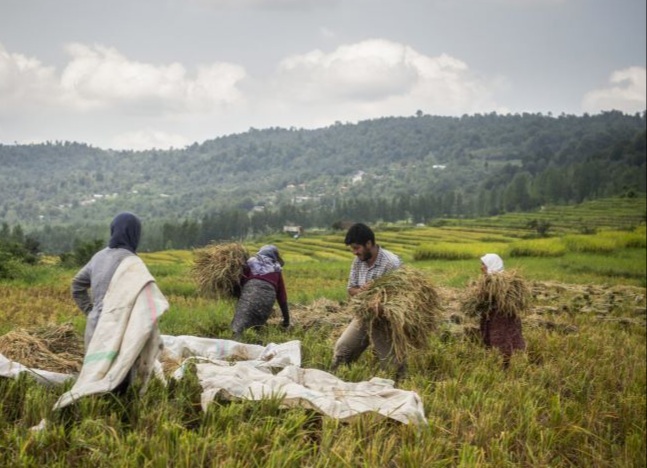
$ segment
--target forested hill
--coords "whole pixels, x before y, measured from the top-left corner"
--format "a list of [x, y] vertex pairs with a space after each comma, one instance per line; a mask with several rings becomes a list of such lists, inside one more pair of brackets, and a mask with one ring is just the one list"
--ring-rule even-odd
[[204, 220], [230, 211], [282, 218], [278, 221], [320, 226], [339, 218], [390, 219], [411, 218], [420, 222], [445, 215], [477, 216], [517, 210], [528, 210], [546, 203], [572, 203], [588, 199], [625, 194], [644, 196], [646, 189], [646, 114], [629, 115], [614, 111], [582, 116], [529, 114], [464, 116], [459, 118], [423, 115], [362, 121], [356, 124], [338, 124], [317, 130], [269, 128], [222, 137], [178, 149], [137, 152], [105, 150], [74, 142], [57, 142], [28, 145], [0, 145], [0, 221], [11, 225], [20, 224], [29, 230], [37, 227], [105, 223], [119, 210], [132, 210], [148, 221]]

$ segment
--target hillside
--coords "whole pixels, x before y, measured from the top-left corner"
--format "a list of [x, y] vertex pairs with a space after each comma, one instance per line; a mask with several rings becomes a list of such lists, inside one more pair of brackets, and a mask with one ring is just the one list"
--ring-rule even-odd
[[[310, 225], [341, 217], [356, 217], [356, 211], [380, 220], [411, 216], [420, 221], [447, 215], [479, 216], [534, 208], [547, 203], [569, 203], [607, 196], [645, 193], [645, 116], [607, 112], [592, 116], [545, 116], [540, 114], [463, 116], [459, 118], [422, 115], [406, 118], [385, 118], [312, 130], [272, 128], [231, 135], [177, 149], [138, 152], [101, 150], [81, 143], [67, 142], [27, 145], [0, 145], [0, 220], [10, 225], [21, 224], [28, 228], [46, 225], [68, 225], [106, 222], [119, 210], [132, 210], [147, 220], [199, 219], [226, 210], [278, 212], [281, 207], [292, 206], [311, 214], [300, 221]], [[326, 220], [317, 219], [312, 213], [323, 209], [329, 216]]]

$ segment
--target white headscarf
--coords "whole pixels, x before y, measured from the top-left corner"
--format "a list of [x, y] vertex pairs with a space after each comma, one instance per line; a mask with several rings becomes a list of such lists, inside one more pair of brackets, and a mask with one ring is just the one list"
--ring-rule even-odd
[[489, 253], [480, 258], [485, 265], [487, 269], [487, 273], [489, 274], [503, 271], [504, 269], [503, 261], [499, 255], [493, 253]]
[[253, 275], [262, 275], [275, 272], [279, 272], [282, 270], [280, 257], [277, 246], [272, 245], [266, 245], [261, 247], [256, 255], [249, 258], [247, 262]]

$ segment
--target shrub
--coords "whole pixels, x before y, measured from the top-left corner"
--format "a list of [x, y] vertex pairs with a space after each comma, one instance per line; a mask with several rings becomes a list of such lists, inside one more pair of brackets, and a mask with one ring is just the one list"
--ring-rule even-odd
[[26, 269], [27, 265], [33, 265], [38, 262], [37, 249], [37, 243], [32, 242], [31, 238], [27, 238], [24, 243], [11, 241], [0, 240], [0, 279], [16, 279], [23, 276]]
[[589, 235], [596, 234], [597, 232], [597, 228], [586, 225], [582, 225], [579, 229], [579, 232], [584, 235]]
[[38, 243], [29, 238], [25, 242], [21, 242], [0, 240], [0, 251], [2, 251], [20, 263], [35, 264], [38, 262]]
[[72, 252], [64, 253], [60, 255], [61, 265], [65, 267], [82, 267], [90, 260], [95, 253], [104, 247], [104, 241], [97, 239], [96, 240], [81, 243], [77, 243]]
[[23, 262], [13, 256], [10, 252], [0, 249], [0, 279], [16, 279], [22, 276], [25, 266]]
[[546, 237], [548, 234], [548, 230], [553, 226], [549, 221], [542, 219], [538, 220], [534, 219], [527, 223], [527, 227], [530, 229], [535, 230], [540, 237]]

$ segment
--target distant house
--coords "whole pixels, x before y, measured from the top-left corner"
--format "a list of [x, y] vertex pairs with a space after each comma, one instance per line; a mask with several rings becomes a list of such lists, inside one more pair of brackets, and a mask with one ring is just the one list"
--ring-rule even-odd
[[362, 182], [363, 178], [366, 174], [364, 171], [359, 170], [352, 176], [351, 181], [354, 184]]
[[290, 226], [284, 226], [283, 228], [283, 232], [294, 236], [295, 235], [300, 236], [302, 235], [304, 230], [303, 230], [302, 226], [294, 226], [288, 225]]

